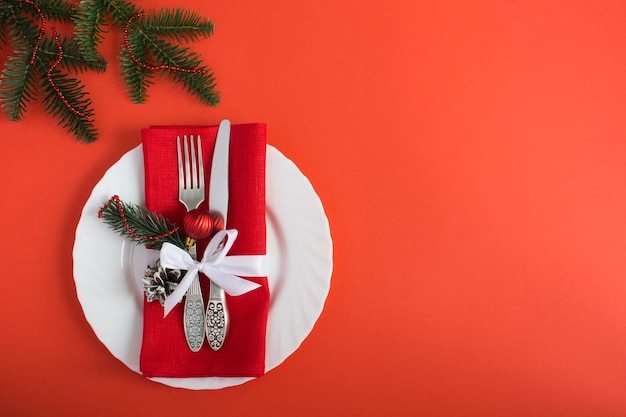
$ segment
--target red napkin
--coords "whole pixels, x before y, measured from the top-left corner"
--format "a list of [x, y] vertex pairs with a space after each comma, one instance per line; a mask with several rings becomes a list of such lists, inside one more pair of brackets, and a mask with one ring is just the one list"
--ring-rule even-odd
[[[164, 319], [162, 306], [156, 301], [150, 302], [144, 301], [144, 325], [140, 364], [142, 374], [147, 377], [199, 377], [220, 376], [224, 377], [261, 376], [265, 370], [265, 355], [266, 327], [269, 304], [269, 290], [266, 277], [246, 277], [262, 286], [238, 297], [225, 296], [230, 315], [230, 326], [225, 343], [219, 351], [213, 351], [206, 341], [200, 351], [195, 353], [189, 350], [184, 336], [182, 303], [178, 304]], [[229, 162], [229, 205], [227, 229], [238, 229], [239, 235], [228, 255], [264, 255], [266, 251], [265, 190], [266, 129], [264, 124], [232, 125]], [[205, 170], [206, 197], [200, 208], [208, 208], [210, 204], [208, 200], [211, 164], [218, 127], [175, 126], [171, 127], [154, 127], [142, 130], [145, 173], [145, 194], [147, 208], [162, 215], [181, 226], [186, 209], [178, 200], [178, 174], [176, 148], [176, 137], [186, 135], [201, 135]], [[208, 279], [201, 274], [201, 283], [206, 303], [209, 285]], [[197, 249], [200, 257], [208, 241], [197, 241]]]

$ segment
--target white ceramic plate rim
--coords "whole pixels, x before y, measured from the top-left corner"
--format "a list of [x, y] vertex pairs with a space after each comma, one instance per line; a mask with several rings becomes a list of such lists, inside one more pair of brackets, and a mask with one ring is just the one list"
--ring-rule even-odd
[[[329, 291], [332, 272], [332, 243], [328, 221], [321, 202], [310, 182], [294, 164], [275, 148], [267, 145], [266, 195], [267, 253], [270, 267], [268, 278], [271, 297], [267, 331], [266, 360], [266, 372], [279, 365], [298, 348], [311, 331], [322, 311]], [[114, 356], [135, 372], [140, 373], [139, 364], [143, 323], [143, 298], [140, 279], [146, 264], [154, 261], [156, 254], [119, 237], [97, 217], [98, 209], [114, 194], [131, 203], [144, 204], [143, 150], [140, 145], [128, 152], [108, 170], [94, 188], [84, 207], [77, 227], [73, 253], [76, 291], [85, 316], [98, 338]], [[242, 384], [254, 378], [236, 378], [208, 377], [204, 378], [149, 378], [154, 381], [175, 387], [190, 389], [217, 389]]]

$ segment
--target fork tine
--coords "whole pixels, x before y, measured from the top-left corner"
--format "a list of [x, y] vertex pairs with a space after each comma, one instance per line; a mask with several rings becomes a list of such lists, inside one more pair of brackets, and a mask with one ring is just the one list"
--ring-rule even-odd
[[197, 165], [196, 154], [196, 147], [194, 143], [194, 137], [195, 136], [191, 135], [189, 144], [191, 156], [190, 163], [192, 175], [191, 173], [191, 180], [189, 186], [190, 189], [197, 189], [198, 187]]
[[183, 161], [181, 148], [180, 139], [181, 141], [180, 136], [177, 136], [176, 142], [177, 148], [178, 173], [179, 175], [179, 190], [183, 188], [184, 184]]
[[204, 173], [203, 163], [202, 148], [201, 139], [199, 135], [197, 137], [197, 144], [198, 166], [198, 174], [199, 178], [198, 187], [199, 189], [204, 190], [205, 186]]
[[191, 189], [191, 180], [189, 152], [189, 141], [187, 135], [184, 135], [183, 138], [184, 161], [184, 170], [185, 182], [183, 185], [183, 189]]

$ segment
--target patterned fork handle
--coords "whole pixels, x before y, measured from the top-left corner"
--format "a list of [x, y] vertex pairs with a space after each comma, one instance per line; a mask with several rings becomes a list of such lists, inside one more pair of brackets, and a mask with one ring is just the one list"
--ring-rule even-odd
[[200, 284], [198, 278], [195, 278], [192, 283], [186, 295], [184, 303], [184, 330], [187, 343], [191, 351], [197, 352], [201, 349], [204, 339], [204, 307]]
[[[183, 317], [184, 327], [184, 331], [187, 343], [191, 351], [197, 352], [201, 349], [204, 339], [204, 304], [200, 285], [199, 278], [195, 277], [184, 298], [184, 313]], [[190, 250], [190, 255], [196, 260], [196, 247], [195, 243]]]
[[224, 290], [211, 281], [210, 284], [210, 292], [207, 310], [206, 311], [206, 335], [210, 346], [215, 352], [223, 346], [229, 326], [229, 317], [225, 302]]

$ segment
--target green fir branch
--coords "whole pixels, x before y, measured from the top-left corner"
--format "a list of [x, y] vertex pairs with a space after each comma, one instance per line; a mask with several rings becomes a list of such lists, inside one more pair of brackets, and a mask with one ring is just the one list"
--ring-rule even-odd
[[[80, 73], [87, 71], [104, 72], [108, 63], [98, 50], [108, 29], [114, 25], [128, 38], [129, 48], [123, 44], [119, 54], [121, 73], [128, 94], [134, 103], [143, 103], [147, 100], [149, 87], [153, 84], [157, 74], [182, 86], [184, 91], [197, 97], [202, 103], [214, 106], [220, 101], [213, 74], [196, 53], [180, 45], [211, 36], [213, 32], [213, 23], [199, 14], [178, 8], [170, 9], [163, 8], [153, 13], [144, 13], [140, 7], [126, 0], [83, 0], [76, 6], [69, 0], [33, 0], [38, 6], [19, 0], [0, 0], [0, 49], [4, 46], [10, 48], [0, 78], [0, 107], [10, 120], [21, 120], [26, 112], [27, 104], [41, 95], [41, 102], [45, 112], [58, 119], [60, 124], [81, 142], [91, 142], [97, 139], [97, 130], [94, 126], [92, 102], [81, 81], [71, 77], [67, 72]], [[59, 59], [59, 46], [50, 35], [50, 26], [40, 38], [41, 19], [37, 7], [48, 21], [73, 22], [74, 28], [73, 37], [58, 35], [63, 56]]]
[[162, 39], [153, 39], [150, 45], [150, 49], [153, 53], [156, 61], [159, 65], [168, 65], [181, 68], [204, 70], [204, 73], [201, 72], [191, 73], [173, 70], [161, 70], [166, 78], [182, 85], [186, 92], [196, 97], [203, 103], [211, 106], [215, 106], [219, 103], [220, 97], [220, 93], [215, 91], [216, 85], [214, 76], [210, 69], [202, 65], [202, 62], [197, 54], [187, 48], [172, 44]]
[[125, 27], [129, 19], [142, 11], [142, 9], [134, 4], [123, 0], [107, 0], [107, 9], [109, 12], [112, 20], [121, 28]]
[[5, 67], [1, 75], [2, 83], [0, 83], [0, 107], [11, 121], [17, 121], [22, 120], [26, 111], [26, 104], [36, 96], [37, 90], [34, 69], [30, 62], [35, 41], [38, 34], [38, 28], [22, 14], [20, 7], [10, 4], [5, 7], [5, 21], [8, 25], [7, 38], [13, 50], [13, 55], [8, 56]]
[[67, 23], [71, 22], [75, 15], [76, 11], [74, 4], [66, 0], [37, 0], [40, 9], [44, 15], [48, 20], [53, 19], [60, 22]]
[[104, 39], [104, 34], [108, 25], [106, 18], [107, 7], [108, 0], [81, 0], [77, 7], [74, 20], [74, 31], [77, 42], [82, 53], [89, 58], [101, 58], [98, 49]]
[[[53, 116], [58, 119], [58, 124], [74, 135], [78, 141], [88, 143], [95, 141], [98, 136], [93, 120], [94, 112], [92, 108], [92, 103], [88, 95], [80, 81], [65, 74], [55, 69], [50, 76], [55, 86], [46, 81], [41, 87], [43, 96], [42, 103], [45, 112]], [[54, 87], [58, 87], [58, 92]]]
[[159, 36], [172, 38], [180, 43], [197, 41], [202, 38], [210, 37], [213, 33], [214, 29], [214, 24], [208, 19], [192, 11], [177, 8], [175, 9], [164, 9], [145, 16], [141, 30], [145, 35], [154, 37]]
[[[5, 10], [7, 12], [6, 17], [10, 20], [16, 14], [21, 14], [26, 13], [32, 15], [36, 14], [35, 10], [32, 5], [30, 5], [22, 1], [16, 0], [2, 0], [0, 3], [0, 8]], [[2, 14], [0, 11], [0, 15]]]
[[[86, 71], [94, 71], [100, 73], [105, 72], [107, 68], [107, 62], [103, 57], [97, 56], [88, 58], [83, 55], [76, 40], [65, 36], [59, 35], [60, 42], [63, 52], [63, 59], [60, 66], [77, 73], [82, 73]], [[44, 37], [42, 41], [38, 55], [45, 56], [50, 61], [55, 61], [58, 56], [58, 48], [52, 38]]]
[[8, 46], [7, 30], [8, 32], [8, 9], [2, 0], [0, 3], [0, 50], [2, 50], [4, 46]]
[[[220, 95], [216, 90], [216, 82], [213, 74], [202, 62], [198, 55], [185, 48], [171, 44], [159, 37], [172, 39], [178, 42], [189, 42], [211, 36], [214, 26], [212, 22], [196, 13], [178, 9], [162, 9], [156, 12], [147, 14], [132, 21], [127, 34], [132, 53], [139, 62], [148, 65], [168, 65], [179, 68], [205, 70], [205, 73], [190, 73], [173, 70], [164, 70], [159, 72], [166, 78], [182, 85], [186, 92], [197, 97], [204, 104], [215, 106], [220, 102]], [[79, 6], [79, 12], [76, 19], [76, 36], [82, 52], [88, 56], [96, 56], [102, 34], [98, 29], [107, 24], [104, 15], [107, 11], [111, 19], [122, 30], [128, 26], [129, 21], [143, 11], [130, 2], [122, 0], [82, 0]], [[119, 55], [122, 78], [126, 85], [127, 94], [134, 103], [144, 103], [148, 96], [147, 90], [154, 82], [152, 71], [142, 67], [124, 47]]]
[[[99, 213], [100, 218], [115, 231], [123, 237], [158, 250], [160, 249], [163, 243], [168, 242], [184, 249], [185, 247], [182, 232], [178, 230], [171, 234], [167, 233], [178, 228], [177, 225], [171, 222], [161, 215], [150, 211], [145, 207], [120, 201], [127, 224], [135, 232], [135, 236], [129, 232], [121, 216], [114, 197], [103, 206]], [[142, 239], [141, 236], [162, 236], [168, 235], [155, 240]]]
[[[0, 86], [0, 101], [3, 110], [10, 120], [21, 120], [26, 112], [26, 104], [34, 99], [39, 92], [43, 96], [41, 102], [45, 112], [58, 119], [60, 124], [68, 131], [74, 134], [79, 141], [92, 142], [97, 138], [97, 131], [90, 119], [93, 115], [91, 103], [80, 81], [61, 72], [60, 68], [70, 69], [76, 72], [88, 70], [104, 71], [106, 63], [96, 58], [87, 60], [80, 53], [77, 43], [65, 37], [59, 37], [64, 55], [61, 65], [50, 76], [59, 91], [49, 82], [47, 75], [49, 69], [59, 56], [59, 49], [52, 38], [44, 36], [40, 41], [34, 63], [30, 63], [39, 34], [38, 15], [32, 6], [27, 10], [22, 2], [13, 2], [5, 10], [5, 16], [9, 16], [9, 25], [8, 36], [15, 55], [10, 57], [2, 74], [2, 82]], [[52, 0], [39, 4], [43, 14], [61, 21], [71, 18], [72, 4], [59, 0]]]
[[[8, 25], [7, 36], [12, 47], [15, 50], [28, 47], [32, 50], [35, 44], [38, 35], [39, 27], [30, 19], [23, 15], [21, 7], [22, 3], [18, 1], [19, 5], [17, 5], [12, 3], [7, 5], [5, 10], [6, 12], [4, 20], [6, 25]], [[0, 1], [0, 5], [7, 1]]]
[[0, 84], [0, 106], [4, 112], [11, 121], [17, 121], [22, 120], [26, 111], [26, 107], [27, 103], [33, 100], [37, 93], [37, 85], [34, 75], [34, 68], [29, 61], [33, 52], [29, 49], [19, 49], [14, 51], [14, 55], [10, 56], [2, 73], [2, 84]]
[[[149, 86], [153, 84], [155, 75], [153, 71], [143, 68], [132, 59], [126, 48], [122, 48], [119, 57], [122, 77], [126, 85], [126, 90], [133, 103], [140, 104], [144, 103], [148, 96], [147, 91]], [[144, 43], [144, 38], [140, 32], [131, 32], [128, 37], [130, 46], [136, 58], [142, 62], [146, 60], [145, 54], [146, 50]]]

